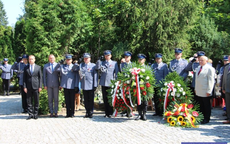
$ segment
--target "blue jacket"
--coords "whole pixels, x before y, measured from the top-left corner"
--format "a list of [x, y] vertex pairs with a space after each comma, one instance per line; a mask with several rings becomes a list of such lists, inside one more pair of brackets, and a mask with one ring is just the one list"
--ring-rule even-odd
[[188, 61], [184, 59], [179, 59], [181, 60], [172, 59], [174, 60], [170, 61], [169, 68], [169, 72], [171, 72], [176, 71], [179, 75], [185, 79], [187, 78], [188, 73], [189, 72], [184, 69], [187, 67], [188, 63]]
[[2, 71], [2, 73], [1, 78], [4, 79], [11, 79], [13, 76], [13, 69], [11, 69], [12, 65], [8, 64], [6, 65], [1, 65], [0, 68]]
[[167, 64], [166, 64], [162, 62], [159, 64], [155, 63], [151, 65], [151, 67], [154, 73], [156, 81], [156, 84], [160, 84], [158, 83], [163, 80], [164, 78], [165, 80], [165, 78], [169, 72], [168, 69]]
[[58, 65], [57, 63], [53, 63], [53, 70], [52, 72], [52, 67], [50, 63], [48, 63], [44, 65], [43, 72], [43, 81], [44, 87], [50, 87], [54, 88], [55, 87], [59, 87], [60, 85], [59, 77], [60, 75], [58, 71], [55, 71], [55, 67], [59, 66]]

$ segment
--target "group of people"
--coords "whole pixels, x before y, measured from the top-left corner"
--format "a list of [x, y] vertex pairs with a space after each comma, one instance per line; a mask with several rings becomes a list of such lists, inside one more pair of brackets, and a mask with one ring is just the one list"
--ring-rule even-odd
[[[22, 105], [24, 112], [28, 112], [29, 116], [27, 119], [38, 119], [39, 97], [39, 93], [42, 89], [42, 83], [48, 94], [49, 108], [51, 117], [58, 117], [58, 97], [60, 89], [64, 89], [65, 102], [66, 106], [66, 117], [74, 117], [75, 109], [75, 94], [79, 94], [80, 89], [82, 89], [84, 97], [84, 104], [86, 112], [85, 118], [93, 118], [94, 102], [94, 93], [98, 86], [99, 77], [98, 73], [100, 70], [100, 79], [99, 84], [102, 88], [102, 92], [105, 109], [105, 117], [111, 118], [113, 112], [113, 108], [109, 103], [107, 95], [108, 95], [107, 89], [110, 89], [111, 80], [115, 80], [119, 71], [121, 71], [127, 66], [131, 64], [132, 53], [128, 51], [124, 51], [124, 58], [119, 67], [117, 62], [112, 60], [112, 53], [109, 49], [103, 52], [105, 60], [99, 60], [95, 63], [91, 63], [91, 56], [88, 52], [83, 54], [84, 62], [78, 64], [76, 63], [72, 63], [72, 55], [65, 55], [65, 64], [55, 62], [55, 56], [51, 54], [49, 57], [49, 63], [45, 64], [42, 71], [41, 66], [35, 65], [35, 56], [22, 55], [22, 59], [16, 66], [12, 66], [7, 63], [8, 59], [4, 57], [4, 65], [0, 66], [2, 70], [2, 78], [7, 80], [3, 81], [5, 93], [9, 94], [9, 80], [13, 75], [13, 71], [18, 72], [19, 84], [21, 88], [22, 101]], [[211, 113], [211, 107], [210, 98], [212, 95], [215, 82], [215, 70], [209, 62], [208, 64], [208, 59], [205, 55], [205, 52], [201, 51], [197, 52], [189, 62], [181, 57], [183, 50], [179, 48], [175, 48], [175, 59], [171, 60], [168, 67], [167, 63], [163, 63], [163, 56], [160, 52], [155, 54], [155, 63], [151, 64], [152, 69], [156, 80], [156, 84], [160, 83], [170, 72], [177, 72], [185, 81], [189, 72], [193, 71], [193, 78], [191, 86], [195, 101], [200, 105], [200, 110], [204, 116], [204, 120], [200, 123], [204, 124], [209, 122]], [[222, 89], [225, 94], [228, 120], [224, 123], [230, 123], [230, 102], [228, 97], [230, 96], [230, 87], [228, 78], [229, 66], [227, 63], [221, 68], [222, 76]], [[137, 106], [138, 114], [136, 120], [143, 119], [141, 120], [146, 120], [147, 105], [147, 101], [142, 101], [141, 105]], [[154, 116], [162, 116], [163, 112], [158, 106], [159, 104], [159, 96], [155, 92], [153, 100], [155, 104], [155, 112]], [[146, 56], [143, 54], [138, 54], [138, 61], [140, 65], [145, 66]], [[224, 58], [230, 60], [226, 55]], [[157, 86], [154, 91], [157, 91]]]

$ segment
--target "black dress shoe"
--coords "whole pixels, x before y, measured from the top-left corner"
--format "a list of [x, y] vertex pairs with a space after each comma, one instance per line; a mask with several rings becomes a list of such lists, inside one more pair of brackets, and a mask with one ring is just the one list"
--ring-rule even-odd
[[143, 116], [142, 115], [139, 115], [134, 119], [137, 120], [143, 119]]
[[145, 121], [147, 120], [146, 114], [143, 114], [142, 118], [141, 119]]
[[65, 116], [65, 118], [69, 118], [71, 116], [66, 115], [68, 116]]
[[37, 114], [35, 117], [34, 115], [34, 119], [37, 120], [38, 118]]
[[111, 115], [107, 115], [108, 118], [111, 118]]
[[132, 114], [129, 113], [129, 115], [127, 112], [126, 117], [132, 117]]
[[31, 116], [28, 116], [26, 120], [29, 120], [33, 118], [33, 116], [29, 115]]
[[205, 120], [204, 120], [200, 123], [202, 124], [206, 124], [210, 122], [206, 120]]
[[154, 115], [153, 113], [153, 116], [157, 116], [159, 115], [155, 113]]
[[23, 110], [22, 113], [27, 113], [27, 111], [25, 110]]
[[105, 119], [107, 116], [108, 115], [104, 115]]
[[93, 114], [89, 114], [89, 118], [93, 118]]
[[88, 118], [89, 116], [89, 114], [87, 112], [84, 117], [84, 118]]

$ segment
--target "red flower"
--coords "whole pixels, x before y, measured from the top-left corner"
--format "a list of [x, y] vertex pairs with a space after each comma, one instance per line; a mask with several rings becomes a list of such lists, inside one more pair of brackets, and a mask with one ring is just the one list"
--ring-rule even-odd
[[150, 83], [146, 83], [146, 85], [149, 89], [150, 85], [151, 87]]
[[136, 89], [133, 89], [134, 94], [136, 91]]
[[188, 109], [193, 108], [193, 104], [190, 104], [186, 107], [188, 107]]
[[182, 114], [184, 115], [182, 116], [187, 117], [187, 114], [185, 113]]
[[131, 87], [127, 87], [126, 90], [129, 90], [130, 88]]
[[122, 85], [127, 86], [127, 84], [125, 83]]
[[133, 95], [136, 97], [137, 97], [137, 94]]
[[141, 90], [144, 90], [144, 87], [140, 87]]
[[185, 107], [183, 106], [182, 105], [181, 112], [184, 112], [185, 111]]
[[147, 94], [146, 91], [144, 91], [141, 93], [145, 96]]
[[193, 110], [192, 115], [196, 117], [199, 116], [199, 113], [195, 111], [194, 112]]
[[127, 90], [126, 94], [129, 95], [129, 92]]
[[161, 102], [161, 99], [158, 100]]

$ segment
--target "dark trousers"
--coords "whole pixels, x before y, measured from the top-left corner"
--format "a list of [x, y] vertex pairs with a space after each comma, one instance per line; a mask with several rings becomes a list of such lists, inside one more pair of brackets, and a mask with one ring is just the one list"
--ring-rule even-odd
[[103, 98], [105, 109], [105, 114], [108, 116], [113, 114], [113, 107], [109, 104], [108, 99], [107, 95], [108, 97], [108, 93], [109, 92], [105, 91], [111, 88], [109, 87], [102, 86], [102, 92]]
[[94, 90], [83, 90], [84, 100], [85, 110], [86, 108], [86, 113], [91, 114], [93, 113], [94, 105]]
[[159, 98], [158, 92], [157, 94], [159, 88], [154, 88], [154, 96], [153, 100], [155, 104], [155, 113], [158, 115], [162, 115], [163, 113], [163, 109], [159, 107], [160, 103]]
[[9, 92], [10, 88], [10, 79], [3, 79], [3, 90]]
[[211, 112], [211, 108], [210, 97], [201, 97], [197, 96], [197, 100], [199, 105], [200, 105], [200, 109], [199, 110], [204, 116], [204, 120], [208, 121], [209, 123]]
[[143, 115], [142, 114], [147, 112], [147, 101], [142, 101], [140, 106], [139, 104], [137, 107], [137, 109], [139, 113], [139, 115]]
[[66, 111], [67, 117], [75, 116], [74, 115], [74, 109], [75, 95], [75, 90], [73, 89], [64, 89], [65, 102], [66, 106]]
[[28, 110], [28, 114], [31, 116], [36, 116], [38, 115], [39, 103], [39, 94], [38, 89], [27, 89], [27, 96]]
[[230, 122], [230, 93], [226, 92], [225, 94], [226, 106], [226, 110], [227, 118]]
[[24, 87], [20, 85], [20, 87], [19, 85], [22, 99], [22, 107], [25, 111], [26, 110], [28, 109], [27, 100], [27, 95], [24, 91]]

